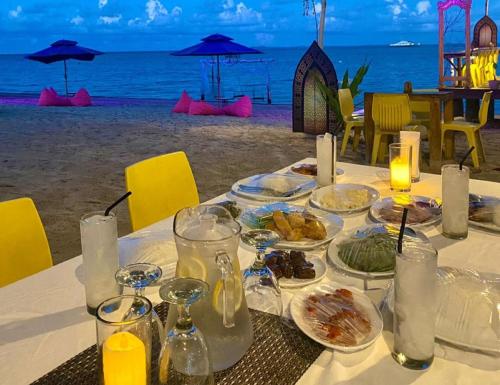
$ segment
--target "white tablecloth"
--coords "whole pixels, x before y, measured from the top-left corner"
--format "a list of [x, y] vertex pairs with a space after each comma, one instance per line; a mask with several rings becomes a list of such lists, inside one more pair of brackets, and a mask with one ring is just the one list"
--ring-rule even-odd
[[[84, 288], [82, 282], [82, 260], [79, 256], [37, 274], [0, 289], [0, 383], [8, 385], [28, 384], [96, 342], [94, 319], [86, 313]], [[391, 357], [392, 334], [386, 330], [371, 348], [352, 354], [346, 354], [325, 350], [299, 381], [298, 385], [315, 384], [399, 384], [481, 384], [500, 384], [500, 357], [464, 351], [436, 343], [436, 358], [430, 369], [424, 372], [407, 370], [396, 364]], [[471, 228], [467, 240], [455, 241], [442, 237], [439, 226], [429, 228], [425, 232], [439, 252], [439, 264], [473, 269], [500, 274], [500, 236]], [[160, 264], [168, 275], [173, 273], [173, 264], [177, 257], [172, 235], [172, 217], [120, 239], [120, 257], [122, 265], [138, 259]], [[345, 175], [338, 179], [338, 183], [351, 182], [370, 184], [378, 189], [383, 197], [391, 194], [388, 184], [388, 170], [352, 164], [338, 163], [345, 171]], [[422, 174], [421, 181], [412, 186], [412, 194], [441, 197], [441, 179], [439, 175]], [[471, 180], [470, 191], [481, 194], [500, 196], [500, 183]], [[346, 230], [369, 222], [366, 213], [344, 218]], [[352, 284], [354, 282], [329, 270], [324, 282], [331, 280]], [[240, 257], [242, 266], [248, 265], [253, 257], [251, 251], [242, 250]], [[146, 291], [150, 299], [157, 303], [159, 299], [155, 288]], [[378, 301], [383, 295], [383, 291], [369, 290], [368, 294]], [[294, 290], [283, 290], [284, 301], [286, 305], [293, 295]], [[362, 288], [362, 280], [353, 284]]]

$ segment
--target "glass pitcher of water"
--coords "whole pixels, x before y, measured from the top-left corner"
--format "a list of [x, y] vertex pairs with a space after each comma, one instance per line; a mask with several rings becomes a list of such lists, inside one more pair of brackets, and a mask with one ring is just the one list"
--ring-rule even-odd
[[[206, 282], [209, 286], [209, 293], [191, 307], [192, 322], [201, 330], [206, 339], [212, 362], [214, 371], [226, 369], [239, 361], [249, 348], [253, 341], [253, 333], [242, 285], [242, 278], [237, 253], [241, 227], [224, 207], [212, 205], [201, 205], [196, 207], [183, 209], [176, 214], [174, 222], [174, 233], [178, 256], [176, 276], [196, 278]], [[171, 305], [167, 321], [167, 329], [174, 325], [178, 312]]]

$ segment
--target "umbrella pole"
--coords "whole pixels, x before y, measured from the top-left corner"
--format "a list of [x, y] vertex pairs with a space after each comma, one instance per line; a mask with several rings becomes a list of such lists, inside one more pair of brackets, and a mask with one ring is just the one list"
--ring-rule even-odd
[[220, 104], [221, 85], [220, 78], [220, 68], [219, 55], [217, 55], [217, 99]]
[[67, 73], [67, 67], [66, 60], [64, 60], [64, 71], [65, 85], [66, 97], [68, 97], [68, 90]]

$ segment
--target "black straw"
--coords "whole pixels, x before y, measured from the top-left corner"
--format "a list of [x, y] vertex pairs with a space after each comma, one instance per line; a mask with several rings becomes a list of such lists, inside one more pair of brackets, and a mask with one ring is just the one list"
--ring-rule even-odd
[[459, 164], [459, 169], [462, 170], [463, 166], [463, 164], [467, 158], [475, 148], [476, 147], [472, 146], [461, 160]]
[[122, 196], [116, 201], [108, 207], [105, 211], [105, 216], [108, 216], [111, 210], [124, 200], [133, 193], [130, 191], [127, 192], [127, 193]]
[[398, 253], [402, 254], [403, 243], [403, 239], [405, 228], [407, 217], [408, 212], [408, 208], [404, 208], [403, 213], [398, 240]]

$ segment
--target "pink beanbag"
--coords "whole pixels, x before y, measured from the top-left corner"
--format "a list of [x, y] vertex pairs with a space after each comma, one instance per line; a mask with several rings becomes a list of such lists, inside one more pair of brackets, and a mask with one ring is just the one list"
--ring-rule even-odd
[[92, 105], [91, 97], [86, 89], [82, 88], [76, 93], [74, 97], [71, 98], [71, 103], [74, 107], [75, 106], [83, 107]]
[[59, 96], [55, 91], [56, 90], [44, 88], [41, 93], [39, 98], [38, 105], [41, 106], [70, 106], [72, 105], [70, 99], [63, 97]]
[[192, 101], [190, 104], [188, 113], [190, 114], [188, 115], [221, 115], [225, 113], [221, 110], [204, 101]]
[[172, 111], [178, 113], [189, 113], [189, 110], [192, 99], [185, 90], [184, 90], [181, 95], [180, 99], [179, 100], [174, 107]]
[[250, 117], [252, 114], [252, 104], [251, 100], [248, 96], [244, 96], [234, 103], [224, 107], [223, 110], [226, 115], [241, 117]]

